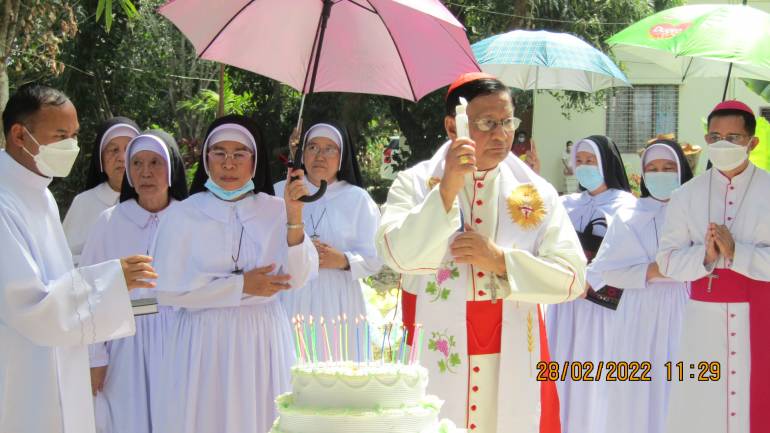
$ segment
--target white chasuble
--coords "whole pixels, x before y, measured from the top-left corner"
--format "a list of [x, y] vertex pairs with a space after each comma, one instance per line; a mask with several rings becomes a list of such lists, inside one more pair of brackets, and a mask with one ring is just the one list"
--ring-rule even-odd
[[[668, 206], [665, 226], [657, 259], [662, 274], [678, 280], [692, 282], [690, 300], [686, 307], [678, 360], [682, 362], [682, 378], [680, 382], [678, 367], [674, 366], [673, 381], [667, 427], [669, 432], [696, 431], [707, 433], [757, 433], [770, 431], [770, 376], [766, 367], [770, 364], [770, 346], [767, 341], [770, 328], [770, 227], [768, 220], [770, 205], [767, 194], [770, 189], [770, 174], [750, 164], [743, 172], [731, 179], [712, 169], [695, 178], [674, 192]], [[706, 233], [709, 222], [728, 227], [736, 243], [732, 262], [721, 256], [710, 270], [704, 266]], [[702, 375], [704, 365], [721, 369], [718, 379], [709, 369]]]
[[[574, 231], [553, 187], [533, 172], [512, 154], [496, 168], [467, 177], [465, 188], [458, 196], [449, 212], [445, 211], [437, 184], [443, 173], [444, 160], [449, 144], [445, 143], [433, 158], [401, 173], [391, 187], [378, 234], [378, 249], [387, 264], [403, 274], [404, 320], [407, 325], [420, 324], [425, 333], [425, 344], [421, 361], [431, 372], [428, 390], [446, 400], [441, 414], [475, 432], [559, 432], [559, 424], [554, 382], [538, 382], [538, 362], [548, 359], [546, 338], [538, 303], [565, 302], [580, 294], [584, 281], [585, 259]], [[464, 223], [491, 239], [504, 250], [508, 277], [493, 279], [486, 270], [453, 262], [448, 248]]]
[[132, 335], [134, 331], [134, 321], [127, 289], [119, 261], [115, 260], [92, 266], [73, 269], [72, 258], [62, 229], [56, 204], [47, 187], [52, 179], [39, 176], [20, 165], [4, 151], [0, 151], [0, 243], [3, 253], [0, 263], [0, 398], [0, 431], [18, 433], [90, 433], [94, 431], [94, 418], [91, 394], [87, 344]]

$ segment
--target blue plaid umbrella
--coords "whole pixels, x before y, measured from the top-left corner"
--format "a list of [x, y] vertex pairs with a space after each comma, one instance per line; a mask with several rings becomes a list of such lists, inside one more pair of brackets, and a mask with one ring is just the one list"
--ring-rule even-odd
[[535, 89], [568, 90], [591, 92], [610, 87], [630, 86], [626, 77], [608, 56], [577, 37], [568, 34], [543, 31], [531, 31], [517, 30], [487, 38], [472, 45], [472, 49], [477, 60], [483, 71], [493, 74], [509, 86], [527, 90]]

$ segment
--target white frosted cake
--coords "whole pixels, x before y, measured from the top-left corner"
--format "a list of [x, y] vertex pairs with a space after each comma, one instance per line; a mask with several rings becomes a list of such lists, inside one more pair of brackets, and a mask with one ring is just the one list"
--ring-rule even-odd
[[292, 392], [281, 395], [275, 400], [279, 414], [270, 433], [454, 433], [458, 431], [449, 420], [438, 421], [438, 415], [443, 402], [435, 396], [425, 394], [428, 378], [428, 371], [419, 365], [383, 364], [374, 362], [369, 365], [350, 362], [331, 362], [302, 364], [292, 368]]

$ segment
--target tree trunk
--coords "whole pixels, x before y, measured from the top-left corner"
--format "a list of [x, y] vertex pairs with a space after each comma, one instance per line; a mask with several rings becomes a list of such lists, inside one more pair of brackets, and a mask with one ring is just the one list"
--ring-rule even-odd
[[[513, 0], [513, 14], [517, 16], [512, 17], [510, 30], [520, 29], [529, 29], [531, 25], [529, 5], [529, 0]], [[521, 18], [526, 17], [528, 18]]]
[[[7, 65], [7, 60], [11, 53], [11, 48], [15, 39], [18, 34], [18, 18], [21, 4], [21, 0], [3, 0], [0, 21], [0, 113], [4, 110], [6, 104], [10, 96], [9, 91], [10, 86]], [[0, 149], [5, 147], [4, 134], [0, 134]]]

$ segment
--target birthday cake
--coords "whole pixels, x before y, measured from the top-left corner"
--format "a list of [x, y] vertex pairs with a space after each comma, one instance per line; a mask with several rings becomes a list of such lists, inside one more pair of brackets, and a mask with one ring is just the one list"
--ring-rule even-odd
[[377, 362], [363, 363], [345, 361], [341, 362], [316, 362], [300, 364], [292, 368], [292, 391], [281, 395], [276, 400], [278, 415], [270, 433], [454, 433], [459, 432], [449, 420], [439, 420], [438, 415], [443, 402], [435, 396], [425, 394], [428, 378], [427, 369], [416, 364], [384, 363]]

